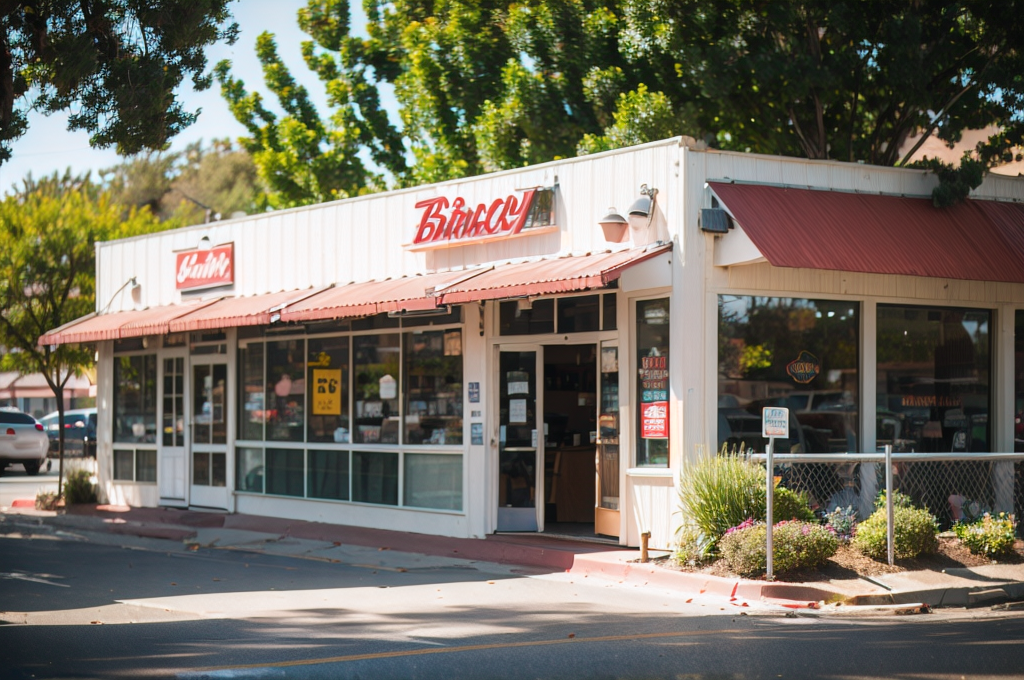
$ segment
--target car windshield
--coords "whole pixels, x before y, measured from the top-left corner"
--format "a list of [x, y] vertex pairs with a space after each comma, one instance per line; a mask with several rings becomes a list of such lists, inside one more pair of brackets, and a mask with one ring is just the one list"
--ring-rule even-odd
[[0, 423], [7, 424], [35, 424], [35, 419], [30, 415], [23, 413], [3, 411], [0, 411]]

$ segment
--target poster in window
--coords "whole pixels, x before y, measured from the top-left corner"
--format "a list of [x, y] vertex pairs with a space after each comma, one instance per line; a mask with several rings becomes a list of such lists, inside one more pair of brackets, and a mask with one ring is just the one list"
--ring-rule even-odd
[[452, 331], [446, 331], [444, 335], [444, 356], [462, 356], [462, 351], [461, 330], [454, 330]]
[[517, 423], [527, 423], [527, 416], [526, 399], [511, 399], [509, 402], [509, 422], [514, 424]]
[[668, 401], [657, 401], [659, 402], [645, 403], [641, 405], [641, 437], [645, 439], [668, 439]]
[[342, 369], [315, 369], [312, 371], [313, 377], [313, 394], [312, 415], [341, 415], [341, 391]]

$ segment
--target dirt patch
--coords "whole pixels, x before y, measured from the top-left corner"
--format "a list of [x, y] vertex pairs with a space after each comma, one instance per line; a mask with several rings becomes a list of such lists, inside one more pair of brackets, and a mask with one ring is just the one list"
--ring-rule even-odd
[[[999, 563], [1024, 563], [1024, 541], [1016, 540], [1013, 554], [994, 561], [982, 555], [974, 555], [954, 537], [941, 536], [937, 553], [922, 555], [914, 559], [898, 560], [890, 567], [884, 559], [880, 561], [864, 555], [848, 545], [840, 545], [838, 552], [823, 565], [815, 569], [798, 570], [776, 575], [780, 580], [795, 582], [819, 582], [922, 570], [940, 571], [951, 568], [971, 567]], [[722, 560], [700, 567], [695, 567], [677, 564], [672, 558], [666, 558], [662, 563], [664, 567], [725, 577], [737, 577]], [[755, 579], [764, 580], [762, 574]]]

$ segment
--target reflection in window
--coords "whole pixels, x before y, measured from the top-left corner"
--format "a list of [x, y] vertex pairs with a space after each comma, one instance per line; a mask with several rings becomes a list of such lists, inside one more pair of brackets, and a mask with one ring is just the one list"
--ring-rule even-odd
[[586, 296], [559, 298], [557, 302], [558, 322], [558, 333], [565, 333], [595, 331], [599, 330], [600, 308], [600, 295], [588, 295]]
[[501, 302], [499, 306], [499, 335], [521, 335], [553, 333], [555, 328], [554, 321], [554, 299], [546, 299], [529, 301], [525, 299]]
[[1015, 395], [1014, 418], [1014, 452], [1024, 452], [1024, 311], [1017, 310], [1015, 316]]
[[266, 343], [267, 356], [266, 413], [267, 439], [273, 441], [287, 441], [302, 442], [304, 437], [305, 395], [305, 342], [301, 340], [285, 340]]
[[239, 377], [240, 381], [239, 408], [240, 412], [239, 425], [239, 439], [259, 441], [264, 439], [265, 400], [264, 369], [264, 344], [255, 342], [239, 348]]
[[342, 451], [308, 450], [309, 467], [308, 474], [308, 496], [312, 498], [321, 498], [339, 500], [349, 500], [349, 452]]
[[405, 367], [404, 384], [406, 400], [404, 444], [462, 445], [462, 332], [458, 329], [443, 331], [429, 331], [406, 333], [404, 360]]
[[114, 367], [114, 393], [113, 397], [114, 441], [120, 443], [156, 443], [157, 421], [157, 363], [155, 355], [115, 356]]
[[390, 452], [353, 452], [353, 479], [352, 488], [353, 496], [352, 500], [359, 502], [392, 505], [398, 505], [398, 454]]
[[399, 334], [384, 334], [376, 336], [358, 336], [353, 339], [354, 348], [355, 410], [355, 428], [353, 440], [358, 443], [380, 443], [397, 444], [399, 440], [399, 416], [400, 338]]
[[896, 451], [937, 452], [990, 451], [990, 310], [985, 310], [878, 305], [877, 360], [878, 447], [891, 443]]
[[668, 449], [669, 437], [669, 333], [670, 329], [669, 298], [639, 301], [636, 306], [637, 322], [637, 393], [639, 397], [636, 463], [637, 467], [667, 467], [669, 463]]
[[308, 386], [309, 409], [307, 441], [347, 443], [351, 440], [348, 419], [348, 384], [349, 340], [346, 336], [308, 340]]
[[408, 506], [452, 510], [462, 510], [462, 456], [456, 455], [408, 453], [404, 457], [404, 505]]
[[274, 449], [268, 448], [265, 453], [266, 459], [266, 493], [300, 497], [304, 495], [304, 450]]
[[236, 486], [238, 491], [257, 492], [261, 494], [264, 490], [264, 475], [263, 450], [252, 448], [237, 448], [236, 453]]
[[[767, 442], [761, 438], [761, 413], [764, 406], [782, 406], [790, 409], [790, 440], [776, 440], [776, 452], [858, 452], [858, 307], [857, 303], [798, 299], [723, 295], [719, 297], [718, 446], [731, 450], [750, 449], [763, 453]], [[841, 487], [836, 481], [836, 489], [829, 489], [825, 499]]]

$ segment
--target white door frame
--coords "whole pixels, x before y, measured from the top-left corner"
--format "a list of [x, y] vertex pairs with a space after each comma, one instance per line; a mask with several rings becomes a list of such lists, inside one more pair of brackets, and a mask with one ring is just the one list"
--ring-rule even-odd
[[[164, 348], [157, 353], [158, 369], [157, 401], [158, 411], [157, 417], [158, 427], [157, 443], [159, 504], [163, 506], [178, 507], [187, 507], [189, 503], [190, 477], [190, 397], [189, 360], [187, 347]], [[184, 421], [182, 446], [163, 446], [164, 394], [165, 377], [164, 361], [169, 360], [181, 359], [183, 364], [182, 411], [181, 415]], [[174, 478], [176, 475], [180, 475], [181, 492], [176, 494]]]
[[[187, 370], [188, 378], [186, 382], [190, 397], [195, 389], [192, 378], [197, 367], [202, 366], [214, 366], [222, 365], [225, 369], [224, 402], [220, 416], [225, 426], [225, 442], [221, 444], [204, 443], [195, 441], [194, 401], [190, 398], [189, 403], [187, 426], [189, 469], [188, 481], [190, 506], [223, 510], [231, 510], [231, 479], [230, 470], [232, 462], [229, 449], [233, 434], [230, 427], [233, 412], [232, 365], [227, 355], [221, 354], [191, 355]], [[195, 469], [192, 460], [196, 453], [225, 454], [225, 486], [194, 484]], [[211, 426], [217, 415], [211, 404]]]

